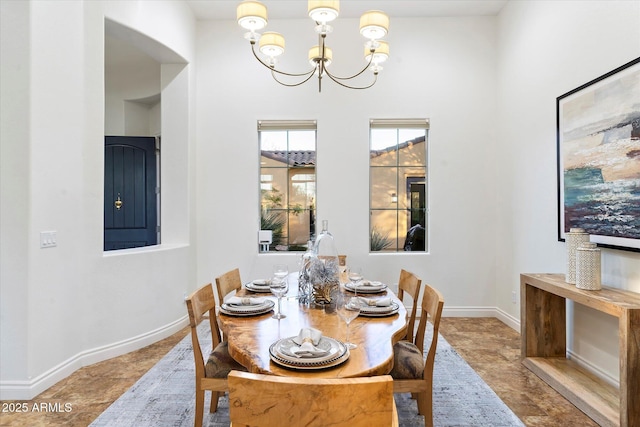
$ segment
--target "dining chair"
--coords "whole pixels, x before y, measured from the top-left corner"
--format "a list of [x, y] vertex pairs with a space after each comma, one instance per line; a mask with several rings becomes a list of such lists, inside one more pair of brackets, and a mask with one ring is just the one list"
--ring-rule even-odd
[[[233, 370], [247, 370], [229, 355], [227, 342], [222, 342], [216, 316], [216, 302], [214, 297], [212, 284], [209, 283], [196, 291], [186, 298], [195, 364], [196, 409], [194, 427], [201, 427], [203, 420], [205, 390], [211, 391], [210, 412], [216, 412], [219, 397], [228, 391], [227, 374]], [[212, 345], [212, 349], [205, 363], [197, 329], [207, 313], [210, 326]]]
[[[425, 283], [421, 306], [421, 312], [419, 324], [413, 341], [399, 341], [394, 346], [394, 366], [390, 374], [393, 378], [394, 393], [412, 393], [412, 397], [416, 398], [418, 407], [418, 413], [424, 416], [426, 427], [433, 427], [432, 399], [433, 395], [433, 372], [438, 336], [439, 327], [444, 301], [441, 293]], [[423, 353], [427, 321], [434, 327], [425, 361]]]
[[238, 268], [236, 268], [223, 274], [215, 278], [217, 290], [219, 304], [222, 304], [226, 296], [233, 291], [239, 291], [242, 287], [242, 283], [240, 273]]
[[335, 378], [285, 377], [233, 371], [228, 375], [229, 389], [229, 413], [232, 427], [279, 427], [283, 426], [296, 427], [319, 427], [323, 426], [342, 427], [398, 427], [397, 411], [393, 397], [393, 381], [390, 375], [341, 379]]
[[404, 295], [406, 292], [412, 299], [412, 306], [411, 311], [408, 315], [407, 324], [407, 333], [405, 339], [412, 340], [418, 304], [418, 299], [421, 288], [421, 279], [411, 272], [401, 269], [398, 285], [398, 297], [400, 301], [403, 301]]

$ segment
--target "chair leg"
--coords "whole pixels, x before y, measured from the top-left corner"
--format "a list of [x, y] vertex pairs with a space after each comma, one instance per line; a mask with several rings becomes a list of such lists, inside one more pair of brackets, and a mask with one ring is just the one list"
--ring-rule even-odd
[[433, 427], [432, 401], [432, 393], [424, 391], [418, 394], [417, 399], [418, 413], [424, 416], [425, 420], [425, 427]]
[[205, 395], [204, 390], [200, 390], [198, 386], [196, 389], [196, 408], [194, 422], [194, 427], [202, 427], [203, 422], [204, 408], [204, 399]]
[[223, 394], [217, 391], [211, 391], [211, 398], [209, 412], [212, 413], [216, 412], [217, 410], [219, 397]]

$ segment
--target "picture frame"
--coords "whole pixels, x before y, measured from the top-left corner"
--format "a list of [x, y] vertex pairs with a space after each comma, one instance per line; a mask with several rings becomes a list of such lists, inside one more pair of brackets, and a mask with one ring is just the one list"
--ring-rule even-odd
[[565, 241], [565, 234], [572, 228], [581, 228], [591, 235], [591, 241], [603, 247], [640, 252], [640, 57], [619, 67], [556, 98], [557, 129], [558, 237], [558, 241]]

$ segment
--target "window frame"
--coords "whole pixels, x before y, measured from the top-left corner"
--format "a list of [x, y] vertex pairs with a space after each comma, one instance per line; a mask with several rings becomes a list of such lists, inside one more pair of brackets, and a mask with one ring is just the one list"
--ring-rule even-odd
[[[258, 129], [259, 180], [258, 184], [259, 196], [258, 206], [260, 218], [260, 230], [270, 218], [265, 213], [267, 209], [275, 213], [274, 217], [284, 215], [279, 219], [284, 225], [284, 229], [278, 232], [277, 227], [273, 229], [273, 241], [269, 246], [259, 245], [259, 253], [279, 253], [302, 252], [307, 250], [307, 242], [313, 239], [315, 232], [315, 216], [317, 209], [317, 122], [313, 120], [258, 120]], [[295, 164], [290, 158], [290, 153], [294, 151], [312, 151], [310, 150], [292, 150], [290, 144], [290, 134], [297, 131], [313, 131], [313, 156], [308, 158], [313, 162], [310, 166]], [[279, 151], [285, 151], [284, 166], [264, 166], [265, 157], [263, 148], [264, 132], [286, 132], [286, 150], [273, 150], [274, 155], [272, 161], [282, 161], [282, 157], [276, 159], [275, 153]], [[273, 196], [283, 198], [285, 206], [265, 208], [264, 179], [269, 173], [274, 171], [273, 175], [285, 173], [281, 180], [287, 182], [283, 186], [283, 194]], [[303, 217], [300, 221], [304, 227], [308, 227], [308, 234], [304, 242], [295, 240], [295, 236], [300, 234], [300, 230], [293, 231], [292, 219], [301, 215], [309, 215], [308, 219]], [[295, 188], [304, 187], [303, 196], [303, 206], [299, 208], [299, 203], [292, 203], [297, 198]], [[314, 175], [310, 181], [308, 175]], [[295, 177], [303, 177], [300, 181]], [[307, 169], [313, 169], [313, 174]], [[308, 186], [313, 187], [310, 192]], [[307, 230], [302, 230], [303, 235]]]
[[[429, 163], [430, 159], [429, 150], [429, 135], [430, 123], [428, 118], [417, 119], [371, 119], [369, 125], [369, 253], [429, 253]], [[413, 141], [422, 137], [406, 140], [401, 140], [401, 131], [415, 129], [424, 130], [424, 139], [418, 142], [424, 142], [424, 164], [414, 164], [404, 159], [399, 147], [405, 143], [410, 147]], [[380, 129], [395, 130], [396, 136], [395, 149], [389, 149], [391, 163], [387, 165], [382, 164], [374, 165], [374, 153], [380, 153], [383, 149], [373, 149], [374, 132]], [[417, 196], [423, 199], [424, 206], [418, 209], [423, 211], [418, 213], [412, 206], [411, 185], [424, 185], [423, 194]], [[409, 230], [414, 219], [423, 226], [423, 230], [414, 230], [414, 234], [424, 234], [417, 244], [412, 245], [405, 249]], [[376, 222], [386, 217], [383, 221], [391, 221], [395, 222], [389, 228], [385, 227], [381, 230]], [[391, 175], [391, 170], [395, 178], [395, 184], [392, 177], [387, 183], [379, 180], [384, 174]], [[389, 203], [382, 201], [387, 197], [391, 197]], [[422, 169], [421, 173], [411, 172], [418, 169]], [[411, 246], [420, 248], [411, 250]], [[405, 176], [401, 177], [403, 168]], [[420, 249], [423, 241], [424, 249]], [[376, 191], [375, 186], [379, 187]], [[386, 244], [391, 246], [382, 246]]]

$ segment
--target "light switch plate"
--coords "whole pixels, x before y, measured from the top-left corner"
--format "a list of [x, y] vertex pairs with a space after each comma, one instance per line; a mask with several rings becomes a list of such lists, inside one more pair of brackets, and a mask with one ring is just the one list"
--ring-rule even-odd
[[40, 246], [41, 248], [45, 248], [56, 247], [57, 245], [57, 240], [56, 231], [45, 231], [40, 233]]

